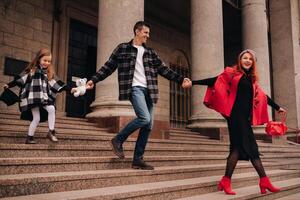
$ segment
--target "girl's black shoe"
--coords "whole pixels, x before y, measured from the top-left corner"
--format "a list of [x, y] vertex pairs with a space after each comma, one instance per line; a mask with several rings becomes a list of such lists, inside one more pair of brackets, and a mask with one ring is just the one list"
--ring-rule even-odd
[[36, 141], [35, 141], [33, 136], [27, 136], [25, 143], [26, 144], [36, 144]]

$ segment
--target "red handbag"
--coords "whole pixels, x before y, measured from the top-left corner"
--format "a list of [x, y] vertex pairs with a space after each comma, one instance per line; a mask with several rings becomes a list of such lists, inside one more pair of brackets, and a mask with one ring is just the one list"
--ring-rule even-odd
[[265, 128], [265, 130], [267, 134], [267, 135], [274, 136], [281, 136], [285, 134], [288, 129], [288, 128], [285, 123], [286, 119], [286, 117], [282, 117], [281, 121], [269, 121], [267, 124]]

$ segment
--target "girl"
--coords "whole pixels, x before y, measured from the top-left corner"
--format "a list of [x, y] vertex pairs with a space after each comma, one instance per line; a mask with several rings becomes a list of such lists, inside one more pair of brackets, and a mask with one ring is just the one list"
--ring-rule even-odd
[[25, 144], [35, 144], [34, 135], [36, 129], [39, 122], [42, 122], [48, 120], [49, 131], [47, 136], [53, 143], [58, 141], [54, 127], [55, 123], [55, 104], [56, 94], [62, 91], [74, 92], [75, 91], [74, 87], [71, 91], [71, 88], [61, 81], [56, 79], [54, 73], [53, 67], [51, 64], [52, 59], [51, 52], [46, 49], [41, 49], [36, 55], [36, 57], [32, 60], [24, 71], [11, 82], [4, 85], [4, 89], [16, 86], [20, 86], [20, 92], [19, 96], [20, 100], [19, 106], [21, 113], [21, 119], [31, 120], [26, 141]]
[[[280, 190], [272, 185], [265, 172], [261, 161], [257, 143], [256, 142], [251, 125], [256, 125], [263, 124], [268, 122], [267, 104], [279, 112], [279, 114], [286, 115], [286, 111], [274, 102], [262, 91], [258, 85], [258, 79], [255, 52], [251, 50], [244, 50], [239, 54], [237, 64], [232, 67], [226, 67], [223, 73], [216, 77], [196, 81], [192, 81], [192, 85], [207, 85], [208, 87], [204, 100], [204, 104], [208, 107], [213, 109], [220, 113], [226, 118], [228, 126], [230, 139], [230, 151], [227, 162], [225, 174], [218, 185], [218, 190], [224, 190], [226, 194], [234, 195], [236, 193], [231, 190], [231, 177], [238, 161], [239, 160], [250, 160], [257, 172], [260, 178], [260, 182], [259, 185], [262, 193], [266, 193], [266, 189], [272, 192], [276, 192]], [[192, 86], [190, 82], [188, 86]]]

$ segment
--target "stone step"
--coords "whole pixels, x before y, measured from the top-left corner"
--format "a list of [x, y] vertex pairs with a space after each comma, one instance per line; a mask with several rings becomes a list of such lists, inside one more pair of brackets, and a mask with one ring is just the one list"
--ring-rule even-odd
[[281, 200], [299, 200], [300, 195], [300, 178], [298, 177], [296, 178], [291, 178], [287, 180], [282, 180], [273, 182], [271, 183], [281, 188], [281, 191], [276, 193], [272, 193], [268, 192], [268, 193], [263, 195], [261, 194], [258, 186], [250, 186], [234, 189], [234, 191], [238, 194], [234, 195], [225, 195], [224, 192], [214, 192], [206, 194], [200, 195], [196, 195], [191, 197], [181, 198], [176, 199], [179, 200], [198, 200], [202, 199], [209, 200], [216, 200], [214, 199], [222, 200], [226, 200], [233, 199], [231, 200], [253, 199], [257, 199], [272, 200], [276, 199]]
[[[64, 123], [66, 122], [61, 123], [58, 121], [56, 121], [55, 126], [55, 128], [58, 128], [79, 129], [83, 131], [89, 131], [89, 130], [94, 131], [98, 131], [109, 130], [105, 128], [100, 128], [94, 125], [95, 124], [86, 125], [80, 124], [76, 124]], [[2, 126], [4, 125], [14, 127], [25, 127], [28, 129], [30, 122], [28, 121], [22, 120], [4, 119], [0, 119], [0, 125]], [[46, 122], [41, 122], [43, 123], [39, 123], [38, 127], [48, 128], [48, 123]]]
[[171, 136], [184, 136], [182, 137], [187, 136], [197, 138], [210, 138], [207, 136], [201, 135], [201, 134], [197, 132], [193, 132], [189, 130], [176, 131], [176, 130], [171, 129], [168, 131]]
[[[104, 146], [92, 145], [62, 145], [58, 143], [53, 143], [48, 145], [44, 144], [36, 144], [32, 145], [24, 144], [0, 144], [0, 150], [1, 152], [0, 157], [4, 158], [21, 157], [68, 157], [103, 156], [113, 156], [114, 154], [108, 142]], [[168, 156], [187, 155], [189, 156], [202, 154], [207, 155], [223, 155], [224, 157], [228, 154], [228, 150], [224, 148], [212, 147], [201, 148], [201, 147], [190, 148], [172, 147], [148, 147], [145, 152], [145, 156]], [[134, 151], [134, 145], [128, 146], [124, 145], [124, 151], [125, 155], [132, 156]]]
[[278, 198], [276, 199], [279, 200], [299, 200], [300, 198], [300, 190], [299, 192], [292, 194], [289, 195], [284, 197]]
[[[88, 121], [88, 119], [84, 118], [78, 118], [66, 117], [62, 117], [56, 116], [56, 123], [64, 123], [71, 124], [88, 125], [96, 125], [96, 123]], [[19, 115], [13, 115], [1, 114], [0, 112], [0, 119], [6, 120], [13, 120], [22, 122], [27, 122], [27, 120], [21, 120]]]
[[[106, 169], [122, 169], [131, 167], [132, 157], [127, 156], [126, 159], [122, 160], [119, 159], [114, 156], [99, 156], [97, 157], [42, 157], [44, 158], [36, 157], [14, 158], [0, 158], [0, 175], [9, 174], [39, 173], [51, 172], [68, 171], [84, 171]], [[145, 157], [146, 162], [156, 167], [161, 166], [181, 166], [188, 165], [221, 164], [226, 164], [226, 156], [220, 155], [198, 155], [196, 156], [149, 156]], [[300, 162], [299, 158], [289, 159], [288, 161], [279, 159], [280, 158], [272, 159], [267, 159], [262, 156], [263, 163], [269, 163], [280, 164], [282, 169], [288, 169], [295, 170], [300, 169]]]
[[[4, 110], [0, 110], [0, 114], [1, 118], [9, 118], [20, 119], [20, 112], [15, 110], [5, 109]], [[66, 119], [71, 121], [84, 122], [88, 122], [88, 119], [86, 118], [78, 118], [72, 117], [62, 116], [58, 114], [56, 114], [56, 119]]]
[[[61, 125], [60, 127], [56, 126], [55, 129], [58, 133], [58, 134], [62, 133], [73, 134], [80, 134], [99, 135], [104, 132], [106, 133], [108, 132], [106, 128], [97, 128], [97, 130], [93, 130], [87, 129], [88, 130], [78, 128], [77, 130], [75, 126], [68, 127]], [[21, 132], [25, 132], [27, 134], [29, 125], [25, 126], [26, 125], [15, 125], [1, 124], [1, 131], [12, 132], [17, 132], [15, 131]], [[40, 132], [47, 133], [49, 130], [47, 125], [43, 126], [41, 126], [41, 125], [37, 127], [36, 132]]]
[[[69, 131], [66, 134], [59, 129], [57, 129], [58, 133], [57, 136], [59, 140], [59, 144], [71, 144], [78, 145], [76, 144], [89, 145], [99, 145], [101, 146], [106, 144], [108, 140], [110, 140], [116, 134], [105, 132], [97, 132], [97, 134], [85, 133], [84, 134], [76, 133], [74, 134]], [[197, 147], [201, 146], [205, 147], [218, 146], [228, 149], [228, 144], [213, 140], [196, 142], [192, 141], [183, 141], [160, 139], [153, 139], [149, 138], [147, 146], [161, 146], [172, 147], [170, 146], [179, 147]], [[14, 144], [24, 144], [27, 135], [27, 131], [6, 131], [0, 130], [0, 139], [1, 143]], [[51, 144], [51, 142], [46, 138], [47, 130], [45, 130], [42, 132], [37, 131], [35, 134], [35, 138], [38, 144]], [[125, 141], [131, 145], [135, 145], [136, 138], [130, 137]]]
[[[26, 144], [6, 144], [0, 143], [0, 150], [1, 152], [0, 157], [4, 158], [15, 157], [66, 157], [103, 156], [114, 156], [108, 141], [102, 145], [67, 145], [58, 143], [42, 144], [36, 144], [32, 145]], [[195, 147], [177, 147], [179, 146], [166, 147], [161, 145], [159, 146], [148, 146], [145, 152], [146, 156], [155, 156], [161, 155], [166, 156], [189, 155], [187, 156], [198, 155], [220, 155], [224, 156], [228, 155], [228, 148], [220, 146], [215, 146], [205, 147], [201, 146]], [[263, 158], [274, 158], [274, 156], [277, 158], [296, 158], [300, 157], [300, 153], [299, 149], [296, 149], [295, 152], [289, 151], [284, 152], [280, 152], [272, 151], [272, 149], [266, 148], [261, 148], [260, 151], [263, 155]], [[125, 154], [126, 155], [132, 156], [134, 151], [135, 146], [133, 144], [129, 145], [125, 144], [123, 146]]]
[[[106, 146], [108, 142], [115, 134], [103, 132], [98, 132], [95, 134], [85, 132], [85, 134], [76, 133], [76, 132], [67, 131], [67, 133], [63, 133], [59, 130], [58, 136], [59, 140], [58, 145], [91, 145]], [[201, 142], [187, 141], [166, 140], [162, 139], [149, 139], [147, 147], [161, 147], [159, 146], [168, 147], [193, 148], [197, 148], [201, 149], [206, 148], [214, 148], [228, 150], [228, 144], [213, 140], [211, 141], [199, 141]], [[299, 152], [300, 148], [294, 145], [274, 145], [259, 143], [259, 148], [262, 153], [274, 152], [277, 153], [295, 153]], [[25, 139], [28, 131], [8, 133], [10, 131], [5, 131], [1, 130], [0, 133], [0, 139], [1, 143], [12, 144], [24, 144]], [[43, 133], [36, 131], [35, 137], [38, 144], [44, 144], [53, 145], [46, 136], [47, 129]], [[126, 146], [135, 146], [136, 138], [130, 138], [123, 144]]]
[[[57, 192], [24, 196], [10, 197], [4, 199], [41, 199], [45, 200], [52, 199], [58, 199], [62, 200], [69, 199], [99, 199], [103, 200], [114, 199], [143, 199], [147, 200], [160, 199], [173, 199], [206, 193], [214, 191], [218, 188], [216, 186], [221, 176], [210, 176], [206, 177], [199, 177], [187, 179], [151, 182], [149, 183], [132, 184], [116, 186], [91, 189], [85, 189], [61, 192]], [[291, 188], [295, 188], [300, 186], [300, 178], [292, 178], [287, 175], [291, 171], [281, 170], [273, 170], [269, 172], [275, 184], [280, 183], [281, 187], [283, 187], [283, 192]], [[258, 181], [256, 173], [252, 172], [248, 172], [250, 173], [235, 174], [233, 186], [243, 189], [246, 187], [253, 188], [252, 192], [257, 190], [258, 186], [256, 185]], [[227, 196], [223, 194], [225, 198]]]
[[193, 132], [189, 130], [183, 131], [178, 132], [171, 129], [168, 131], [170, 136], [171, 137], [175, 136], [179, 137], [183, 137], [198, 138], [204, 138], [209, 139], [209, 137], [204, 135], [202, 135], [198, 132]]
[[170, 136], [169, 140], [170, 138], [170, 140], [185, 141], [199, 141], [197, 142], [204, 141], [212, 141], [212, 139], [206, 138], [194, 138], [184, 137]]
[[198, 133], [191, 132], [181, 133], [172, 132], [172, 131], [171, 129], [169, 134], [170, 138], [182, 138], [197, 139], [211, 139], [207, 136], [201, 135]]
[[[90, 170], [111, 169], [122, 169], [131, 167], [132, 157], [126, 157], [126, 159], [122, 160], [119, 159], [114, 156], [105, 156], [101, 157], [100, 156], [96, 157], [42, 157], [44, 158], [37, 157], [15, 158], [0, 158], [0, 175], [14, 174], [35, 173], [53, 172], [66, 171], [86, 171]], [[149, 156], [145, 157], [145, 161], [154, 166], [177, 166], [188, 165], [211, 164], [222, 164], [226, 163], [226, 156], [216, 155], [211, 156], [207, 155], [202, 155], [198, 156]]]
[[[25, 195], [46, 193], [85, 189], [123, 185], [134, 184], [158, 181], [176, 180], [219, 175], [221, 177], [224, 172], [225, 165], [192, 165], [188, 166], [179, 166], [157, 167], [154, 171], [126, 169], [105, 170], [87, 171], [58, 172], [52, 173], [16, 174], [18, 175], [4, 175], [0, 176], [0, 184], [1, 190], [0, 197], [16, 196]], [[252, 166], [248, 163], [242, 163], [237, 166], [235, 173], [240, 173], [255, 172]], [[281, 173], [280, 176], [292, 177], [299, 176], [300, 171], [290, 170]], [[271, 177], [279, 175], [274, 173], [276, 165], [268, 165], [265, 167], [271, 173]], [[78, 184], [83, 181], [85, 185]]]

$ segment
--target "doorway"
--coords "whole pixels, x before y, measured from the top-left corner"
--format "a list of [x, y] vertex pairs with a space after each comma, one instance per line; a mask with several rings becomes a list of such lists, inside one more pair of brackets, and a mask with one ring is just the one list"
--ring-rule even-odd
[[[69, 40], [69, 44], [67, 74], [67, 83], [69, 86], [76, 87], [75, 79], [82, 78], [87, 78], [88, 81], [96, 71], [97, 49], [97, 27], [92, 26], [83, 22], [71, 18], [70, 21]], [[66, 110], [67, 116], [74, 117], [83, 117], [90, 112], [91, 112], [90, 105], [95, 99], [95, 87], [92, 91], [87, 91], [85, 95], [76, 98], [71, 94], [67, 93], [66, 98]]]

